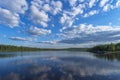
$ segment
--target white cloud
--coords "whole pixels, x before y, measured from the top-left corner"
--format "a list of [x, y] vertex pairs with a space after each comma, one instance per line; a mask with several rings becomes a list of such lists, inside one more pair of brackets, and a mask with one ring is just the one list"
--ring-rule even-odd
[[116, 35], [112, 35], [111, 37], [120, 37], [120, 34], [114, 34]]
[[38, 42], [36, 43], [47, 44], [56, 44], [58, 42], [56, 41], [40, 41], [42, 42]]
[[6, 1], [0, 0], [0, 16], [1, 14], [0, 19], [0, 24], [6, 25], [12, 28], [15, 27], [19, 26], [20, 20], [20, 14], [24, 14], [27, 9], [28, 9], [28, 5], [26, 1], [27, 0], [11, 0], [13, 1], [9, 0], [4, 0]]
[[70, 27], [71, 25], [72, 27], [73, 21], [74, 21], [72, 17], [69, 16], [65, 13], [63, 13], [63, 15], [60, 19], [60, 23], [64, 26]]
[[47, 27], [48, 26], [46, 22], [40, 22], [40, 23], [43, 27]]
[[101, 0], [100, 5], [100, 7], [104, 7], [109, 0]]
[[77, 17], [75, 16], [80, 15], [84, 13], [85, 4], [80, 4], [77, 6], [72, 7], [70, 11], [66, 11], [62, 12], [65, 13], [71, 16], [72, 17]]
[[30, 3], [32, 4], [30, 8], [31, 10], [31, 15], [30, 13], [31, 19], [31, 21], [35, 23], [35, 24], [39, 24], [43, 26], [43, 27], [47, 27], [48, 25], [49, 20], [50, 22], [49, 14], [47, 13], [50, 13], [55, 16], [57, 14], [61, 11], [62, 11], [62, 2], [60, 1], [50, 1], [46, 0], [44, 1], [38, 0], [34, 0]]
[[68, 0], [70, 5], [71, 6], [75, 6], [75, 5], [77, 1], [78, 0]]
[[117, 0], [115, 8], [116, 6], [116, 8], [120, 7], [120, 0]]
[[37, 36], [42, 35], [46, 35], [51, 33], [51, 30], [44, 29], [35, 27], [29, 27], [31, 28], [27, 31], [30, 35]]
[[94, 15], [98, 13], [98, 11], [94, 10], [90, 11], [89, 14], [90, 16]]
[[[31, 2], [32, 6], [30, 7], [35, 6], [37, 9], [37, 12], [36, 11], [34, 16], [34, 13], [32, 18], [33, 22], [37, 23], [43, 26], [43, 27], [47, 27], [48, 23], [50, 20], [51, 16], [49, 15], [50, 13], [54, 16], [59, 13], [63, 15], [60, 19], [60, 22], [63, 26], [63, 22], [64, 23], [71, 26], [75, 20], [76, 16], [80, 15], [81, 16], [88, 17], [96, 14], [100, 14], [99, 13], [104, 11], [105, 12], [106, 12], [111, 9], [113, 9], [119, 7], [120, 0], [119, 2], [119, 0], [115, 2], [115, 6], [113, 3], [112, 5], [113, 1], [111, 0], [112, 1], [106, 0], [100, 0], [102, 1], [95, 0], [91, 0], [87, 1], [83, 0], [69, 0], [67, 1], [70, 5], [71, 6], [70, 9], [64, 9], [64, 6], [62, 5], [66, 5], [61, 2], [63, 1], [58, 1], [50, 0], [52, 1], [46, 0], [43, 1], [39, 0], [34, 0]], [[48, 17], [45, 17], [45, 20], [47, 21], [42, 21], [40, 16], [37, 15], [41, 13], [39, 12], [45, 12], [41, 14], [44, 14]], [[92, 9], [93, 8], [93, 6], [99, 7], [96, 9]], [[66, 20], [64, 15], [64, 14], [66, 14]], [[88, 7], [91, 8], [91, 10], [88, 9]], [[35, 9], [34, 9], [31, 11], [36, 10], [36, 9]]]
[[43, 9], [43, 10], [47, 12], [51, 10], [49, 4], [44, 4]]
[[17, 37], [10, 37], [9, 39], [17, 41], [32, 41], [32, 39], [31, 38], [27, 38]]
[[107, 42], [112, 42], [116, 41], [120, 39], [118, 36], [112, 37], [110, 36], [118, 35], [120, 34], [119, 29], [120, 31], [120, 28], [115, 28], [111, 26], [94, 26], [90, 24], [89, 25], [83, 24], [78, 25], [80, 26], [68, 27], [70, 28], [65, 28], [61, 31], [64, 32], [60, 35], [64, 37], [60, 37], [64, 40], [59, 41], [62, 43], [63, 41], [63, 43], [74, 44], [74, 43], [77, 44], [85, 43], [94, 42], [104, 42], [102, 43]]
[[85, 6], [84, 4], [80, 4], [77, 6], [73, 6], [70, 11], [65, 10], [64, 12], [63, 10], [62, 17], [60, 19], [60, 23], [65, 27], [71, 27], [73, 25], [73, 21], [74, 22], [77, 15], [80, 15], [84, 13], [84, 10], [82, 10], [86, 7]]
[[79, 14], [82, 14], [83, 13], [83, 9], [84, 5], [80, 5], [76, 7], [73, 7], [70, 15], [74, 16], [73, 17]]
[[84, 0], [79, 0], [79, 2], [84, 2]]
[[77, 14], [78, 15], [82, 15], [84, 12], [85, 4], [80, 4], [76, 6], [72, 6], [70, 11], [69, 9], [68, 11], [66, 10], [63, 11], [62, 16], [60, 19], [60, 24], [61, 22], [62, 26], [67, 27], [71, 27], [76, 19]]
[[1, 16], [0, 17], [0, 24], [3, 24], [11, 27], [11, 28], [15, 27], [19, 25], [19, 15], [15, 13], [10, 12], [9, 10], [0, 8], [0, 15], [3, 15]]
[[55, 15], [61, 11], [62, 9], [62, 2], [60, 1], [55, 1], [57, 2], [53, 1], [51, 2], [52, 8], [52, 13]]
[[[79, 37], [83, 35], [85, 35], [97, 33], [102, 32], [102, 30], [108, 34], [110, 34], [106, 31], [112, 29], [111, 31], [113, 31], [114, 32], [116, 28], [114, 29], [113, 28], [109, 26], [97, 26], [82, 24], [79, 26], [73, 26], [77, 24], [78, 24], [79, 21], [82, 22], [82, 20], [81, 18], [92, 16], [96, 14], [100, 14], [101, 13], [106, 12], [113, 9], [118, 8], [120, 7], [120, 0], [115, 1], [111, 0], [86, 0], [69, 0], [65, 1], [57, 0], [33, 0], [27, 3], [28, 0], [14, 0], [12, 1], [8, 0], [2, 1], [4, 0], [0, 0], [0, 24], [3, 24], [11, 27], [11, 28], [19, 26], [19, 24], [22, 24], [21, 19], [21, 17], [24, 22], [24, 16], [26, 17], [25, 11], [28, 10], [28, 13], [30, 10], [28, 21], [29, 19], [32, 23], [27, 24], [30, 26], [32, 25], [36, 26], [40, 25], [45, 28], [49, 25], [55, 27], [57, 22], [58, 17], [60, 20], [58, 20], [61, 24], [60, 26], [63, 26], [61, 30], [60, 29], [61, 33], [63, 32], [64, 37], [70, 38]], [[27, 32], [31, 35], [46, 35], [51, 33], [51, 30], [35, 27], [30, 27], [29, 31]], [[65, 3], [69, 3], [68, 4], [67, 6], [70, 8], [67, 8]], [[28, 9], [28, 5], [29, 3], [29, 7]], [[77, 21], [77, 22], [74, 21], [78, 20]], [[107, 30], [105, 30], [106, 28]], [[26, 21], [26, 18], [25, 19]], [[54, 22], [55, 21], [55, 24]]]
[[70, 19], [69, 15], [68, 17], [67, 14], [63, 14], [63, 15], [60, 20], [60, 23], [63, 24], [67, 21], [65, 20], [69, 20]]
[[88, 17], [99, 13], [99, 11], [95, 10], [93, 10], [85, 14], [84, 15], [83, 17]]
[[89, 5], [89, 6], [91, 9], [94, 5], [96, 1], [97, 0], [90, 0]]
[[82, 34], [86, 34], [84, 35], [88, 34], [92, 34], [98, 32], [111, 31], [116, 31], [120, 30], [120, 28], [114, 28], [111, 26], [94, 26], [90, 24], [89, 25], [83, 24], [78, 25], [80, 26], [75, 26], [71, 28], [67, 28], [63, 30], [65, 33], [73, 34], [74, 36], [73, 37], [78, 35], [79, 37], [80, 33]]
[[36, 6], [32, 5], [31, 8], [31, 18], [34, 23], [40, 24], [44, 27], [47, 27], [47, 23], [49, 20], [49, 18], [47, 14], [42, 10], [40, 11]]
[[[77, 15], [87, 17], [97, 14], [98, 14], [102, 12], [106, 12], [113, 9], [118, 8], [120, 5], [120, 0], [115, 1], [115, 2], [114, 4], [113, 0], [108, 1], [110, 0], [99, 0], [101, 1], [97, 0], [91, 0], [87, 1], [83, 0], [76, 1], [78, 0], [68, 0], [69, 3], [71, 7], [69, 7], [71, 8], [67, 10], [63, 10], [63, 14], [65, 14], [71, 18], [70, 20], [75, 21], [73, 20], [77, 17], [75, 16], [79, 16]], [[94, 8], [95, 5], [96, 8]], [[90, 8], [92, 9], [89, 9]]]
[[9, 0], [4, 0], [6, 1], [0, 0], [0, 6], [5, 8], [6, 9], [10, 10], [11, 12], [20, 13], [26, 13], [24, 12], [28, 9], [28, 5], [26, 1], [27, 0], [11, 0], [13, 1]]
[[[67, 4], [61, 3], [64, 1], [56, 0], [33, 0], [29, 2], [26, 1], [28, 0], [11, 0], [13, 1], [8, 0], [2, 1], [4, 0], [0, 0], [0, 8], [6, 10], [10, 12], [11, 17], [7, 16], [5, 17], [1, 17], [5, 20], [0, 20], [1, 24], [6, 24], [11, 27], [14, 27], [19, 25], [20, 23], [21, 14], [23, 16], [27, 15], [25, 13], [25, 11], [29, 9], [32, 12], [28, 15], [30, 15], [30, 19], [36, 26], [36, 24], [39, 25], [39, 24], [44, 27], [47, 27], [50, 20], [52, 20], [49, 18], [52, 18], [58, 14], [63, 15], [60, 19], [60, 21], [62, 24], [63, 26], [63, 23], [69, 26], [72, 26], [74, 22], [77, 19], [75, 19], [78, 15], [81, 16], [88, 17], [93, 15], [98, 14], [103, 11], [106, 12], [112, 9], [119, 8], [120, 6], [120, 0], [113, 2], [113, 0], [91, 0], [87, 1], [83, 0], [68, 0], [66, 1], [70, 6], [69, 10], [64, 7]], [[66, 20], [64, 15], [64, 14], [66, 14]], [[30, 2], [30, 8], [28, 5]], [[64, 18], [65, 20], [62, 19]], [[95, 9], [94, 7], [95, 5]], [[6, 20], [7, 18], [8, 20]], [[8, 21], [8, 23], [6, 22]], [[89, 9], [90, 8], [92, 9]]]
[[105, 12], [109, 10], [110, 8], [110, 4], [108, 4], [103, 7], [103, 11], [105, 11]]

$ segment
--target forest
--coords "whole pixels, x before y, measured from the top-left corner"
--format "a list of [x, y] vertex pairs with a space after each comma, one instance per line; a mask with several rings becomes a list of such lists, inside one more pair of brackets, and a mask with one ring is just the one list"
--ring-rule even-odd
[[20, 46], [6, 45], [0, 45], [0, 52], [9, 52], [22, 51], [46, 51], [48, 50], [55, 51], [53, 50], [62, 51], [60, 50], [64, 51], [62, 50], [69, 51], [87, 51], [95, 53], [100, 53], [113, 52], [119, 52], [120, 50], [120, 43], [114, 44], [112, 43], [110, 44], [99, 45], [89, 48], [65, 48], [61, 49], [47, 48], [38, 48], [28, 47]]
[[20, 51], [40, 51], [42, 49], [38, 48], [27, 47], [19, 46], [7, 45], [0, 45], [0, 52], [7, 52]]
[[23, 51], [87, 51], [89, 49], [87, 48], [63, 48], [59, 49], [53, 48], [36, 48], [28, 47], [20, 46], [6, 45], [0, 45], [0, 52], [10, 52]]
[[98, 45], [93, 47], [88, 50], [88, 51], [96, 53], [104, 53], [111, 52], [109, 53], [119, 52], [120, 50], [120, 43], [114, 44], [112, 43], [110, 44]]

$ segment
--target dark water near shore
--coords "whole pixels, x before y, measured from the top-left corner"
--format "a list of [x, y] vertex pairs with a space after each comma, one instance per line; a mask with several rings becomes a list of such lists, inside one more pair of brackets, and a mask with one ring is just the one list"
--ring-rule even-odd
[[113, 55], [97, 55], [87, 52], [82, 52], [64, 51], [44, 51], [42, 52], [0, 52], [0, 80], [120, 80], [120, 58], [118, 53], [117, 56]]

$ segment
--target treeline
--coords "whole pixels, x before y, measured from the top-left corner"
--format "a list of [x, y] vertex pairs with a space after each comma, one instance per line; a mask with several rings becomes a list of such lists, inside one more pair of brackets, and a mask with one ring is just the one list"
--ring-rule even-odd
[[20, 46], [6, 45], [0, 45], [0, 52], [10, 52], [23, 51], [87, 51], [89, 49], [87, 48], [65, 48], [61, 49], [49, 48], [36, 48], [26, 47]]
[[73, 51], [88, 51], [89, 48], [67, 48], [65, 49], [62, 50]]
[[42, 49], [38, 48], [34, 48], [28, 47], [18, 46], [6, 45], [0, 45], [0, 52], [7, 52], [20, 51], [40, 51]]
[[115, 44], [111, 43], [112, 44], [108, 44], [95, 46], [91, 48], [68, 48], [58, 49], [50, 48], [52, 49], [46, 48], [38, 48], [26, 47], [20, 46], [6, 45], [0, 45], [0, 52], [10, 52], [23, 51], [87, 51], [96, 53], [100, 53], [111, 52], [120, 51], [120, 43]]
[[99, 53], [111, 52], [120, 51], [120, 43], [115, 44], [111, 43], [112, 44], [108, 44], [95, 46], [89, 49], [90, 52]]

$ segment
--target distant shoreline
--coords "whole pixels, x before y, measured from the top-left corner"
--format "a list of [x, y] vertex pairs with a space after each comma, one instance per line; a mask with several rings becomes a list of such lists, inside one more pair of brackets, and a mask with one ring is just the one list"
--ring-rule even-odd
[[88, 50], [90, 52], [101, 54], [105, 54], [110, 53], [108, 54], [112, 53], [112, 54], [116, 53], [120, 53], [120, 43], [114, 44], [112, 43], [110, 44], [98, 45], [93, 47]]
[[38, 48], [26, 47], [20, 46], [6, 45], [0, 45], [0, 52], [24, 52], [37, 51], [86, 51], [89, 49], [87, 48], [65, 48], [61, 49], [49, 48]]
[[120, 43], [114, 44], [112, 43], [110, 44], [98, 45], [91, 48], [64, 48], [60, 49], [50, 48], [39, 48], [25, 47], [21, 46], [7, 45], [0, 45], [0, 52], [25, 52], [40, 51], [81, 51], [90, 52], [98, 54], [102, 54], [113, 53], [120, 53]]

